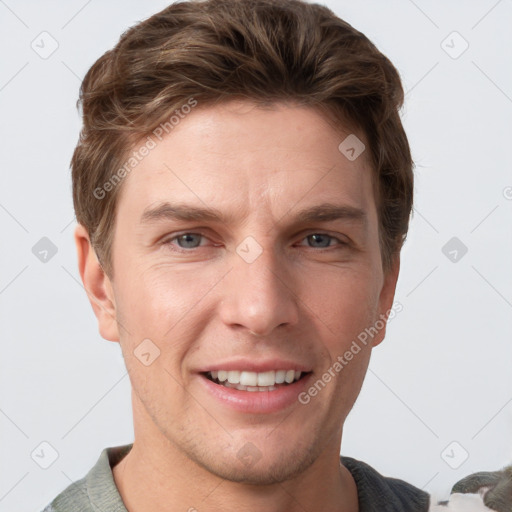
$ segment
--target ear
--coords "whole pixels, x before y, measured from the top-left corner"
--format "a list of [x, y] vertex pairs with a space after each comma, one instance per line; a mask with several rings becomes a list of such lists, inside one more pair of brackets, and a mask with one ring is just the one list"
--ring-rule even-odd
[[113, 290], [110, 280], [103, 270], [94, 250], [90, 242], [89, 235], [84, 226], [78, 225], [75, 230], [74, 236], [77, 251], [79, 271], [84, 287], [94, 312], [97, 318], [100, 335], [105, 339], [111, 341], [119, 341], [119, 333], [116, 318], [116, 311]]
[[379, 299], [379, 317], [375, 322], [384, 323], [383, 327], [379, 329], [372, 342], [372, 346], [375, 347], [382, 342], [385, 337], [387, 320], [392, 309], [393, 303], [400, 267], [400, 253], [398, 252], [394, 257], [391, 267], [384, 275], [384, 280]]

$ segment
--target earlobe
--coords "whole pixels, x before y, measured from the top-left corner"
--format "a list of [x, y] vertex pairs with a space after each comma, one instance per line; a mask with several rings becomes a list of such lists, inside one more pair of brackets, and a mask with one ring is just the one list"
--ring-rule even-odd
[[383, 341], [385, 337], [387, 320], [393, 307], [393, 303], [400, 267], [400, 254], [398, 253], [394, 258], [391, 268], [388, 271], [384, 276], [384, 280], [379, 299], [379, 317], [376, 321], [376, 327], [379, 327], [378, 332], [373, 340], [372, 346], [375, 347]]
[[119, 333], [116, 318], [116, 312], [112, 286], [110, 280], [104, 271], [99, 262], [95, 252], [90, 242], [89, 234], [83, 225], [77, 225], [74, 235], [77, 252], [79, 271], [84, 287], [94, 312], [97, 318], [100, 335], [105, 339], [111, 341], [119, 341]]

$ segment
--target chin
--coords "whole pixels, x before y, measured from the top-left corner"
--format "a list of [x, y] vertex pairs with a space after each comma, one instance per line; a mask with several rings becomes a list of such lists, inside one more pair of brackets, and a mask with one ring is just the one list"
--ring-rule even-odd
[[296, 454], [290, 453], [290, 457], [278, 457], [270, 460], [264, 457], [259, 458], [258, 456], [252, 459], [245, 456], [245, 454], [240, 455], [241, 449], [239, 453], [233, 461], [219, 461], [200, 459], [195, 458], [197, 463], [209, 472], [219, 477], [232, 482], [256, 486], [265, 486], [283, 483], [293, 478], [307, 470], [313, 463], [315, 459], [313, 454], [309, 453], [306, 457]]

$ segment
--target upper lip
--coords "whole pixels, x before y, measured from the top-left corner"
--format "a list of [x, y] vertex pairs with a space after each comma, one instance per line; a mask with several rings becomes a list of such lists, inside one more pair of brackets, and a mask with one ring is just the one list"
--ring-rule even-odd
[[239, 359], [232, 359], [208, 365], [198, 370], [199, 373], [207, 373], [207, 372], [223, 370], [230, 371], [249, 371], [259, 373], [274, 370], [292, 370], [304, 372], [311, 372], [311, 367], [294, 361], [282, 359], [272, 359], [258, 360], [241, 358]]

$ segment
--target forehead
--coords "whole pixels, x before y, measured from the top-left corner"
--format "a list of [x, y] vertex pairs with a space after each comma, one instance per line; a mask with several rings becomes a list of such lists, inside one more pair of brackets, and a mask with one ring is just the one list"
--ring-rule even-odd
[[[177, 201], [203, 207], [210, 206], [220, 210], [230, 207], [237, 215], [270, 213], [278, 218], [286, 214], [292, 205], [308, 206], [319, 202], [345, 205], [371, 210], [374, 206], [371, 171], [365, 152], [352, 161], [338, 147], [349, 137], [354, 137], [350, 130], [341, 126], [336, 130], [322, 114], [312, 108], [275, 104], [270, 108], [262, 108], [247, 102], [231, 102], [212, 107], [198, 105], [165, 132], [161, 127], [141, 143], [152, 147], [126, 178], [118, 205], [118, 211], [128, 206], [143, 215], [144, 211], [161, 203]], [[357, 136], [362, 142], [364, 138], [359, 132]]]

